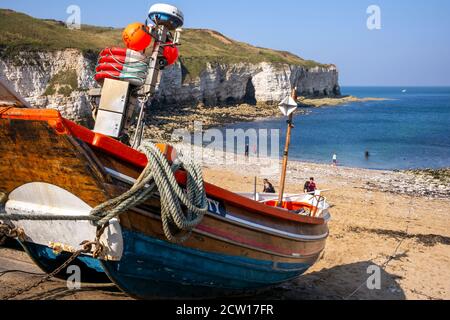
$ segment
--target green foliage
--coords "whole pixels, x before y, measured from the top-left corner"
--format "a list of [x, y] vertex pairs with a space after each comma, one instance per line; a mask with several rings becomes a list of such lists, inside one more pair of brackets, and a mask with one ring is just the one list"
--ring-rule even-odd
[[48, 95], [61, 94], [65, 96], [69, 96], [74, 91], [78, 89], [78, 85], [77, 76], [76, 70], [73, 69], [62, 72], [60, 72], [53, 77], [50, 81], [48, 86], [43, 95]]
[[51, 51], [69, 48], [76, 48], [84, 51], [91, 50], [98, 50], [107, 46], [116, 45], [121, 45], [121, 32], [117, 29], [86, 26], [82, 26], [81, 30], [71, 30], [66, 27], [63, 22], [51, 20], [46, 20], [36, 19], [21, 13], [15, 12], [10, 10], [0, 9], [0, 47], [5, 47], [11, 52], [15, 52], [18, 50], [43, 51]]

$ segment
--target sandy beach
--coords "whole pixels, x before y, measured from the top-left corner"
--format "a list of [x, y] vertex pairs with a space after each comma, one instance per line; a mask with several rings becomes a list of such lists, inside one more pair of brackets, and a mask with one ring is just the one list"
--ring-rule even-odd
[[[287, 193], [300, 193], [305, 180], [312, 176], [316, 178], [319, 188], [330, 190], [324, 193], [331, 205], [330, 235], [326, 249], [320, 260], [307, 274], [297, 280], [249, 298], [268, 299], [424, 299], [450, 299], [450, 184], [435, 177], [409, 172], [376, 171], [361, 169], [334, 167], [330, 165], [295, 162], [289, 164]], [[244, 157], [238, 157], [227, 163], [219, 165], [211, 151], [206, 151], [204, 167], [205, 180], [237, 192], [253, 192], [255, 175], [258, 177], [258, 192], [262, 185], [262, 178], [270, 178], [277, 189], [278, 176], [261, 175], [261, 165], [256, 158], [246, 161]], [[7, 249], [0, 249], [0, 277], [1, 296], [39, 279], [39, 276], [21, 273], [1, 273], [5, 270], [16, 269], [30, 272], [41, 273], [25, 254]], [[113, 288], [84, 287], [81, 291], [68, 291], [64, 282], [51, 281], [21, 296], [28, 299], [128, 299], [124, 294]], [[375, 265], [382, 269], [381, 290], [369, 290], [366, 285], [368, 268]]]
[[[389, 173], [372, 172], [368, 170], [332, 168], [328, 166], [302, 164], [298, 175], [306, 180], [308, 176], [314, 176], [318, 182], [320, 187], [331, 190], [325, 193], [333, 207], [331, 211], [330, 234], [326, 250], [320, 261], [302, 278], [274, 290], [257, 298], [295, 299], [450, 299], [450, 199], [434, 199], [422, 196], [414, 196], [367, 189], [366, 184], [369, 179], [378, 180], [380, 174], [386, 177]], [[249, 175], [242, 179], [236, 171], [224, 171], [210, 168], [206, 173], [208, 181], [219, 183], [231, 189], [250, 192], [253, 187], [253, 177]], [[380, 266], [382, 270], [382, 283], [381, 290], [368, 290], [366, 284], [368, 267], [372, 265]], [[287, 192], [298, 193], [301, 184], [295, 183], [291, 177]]]

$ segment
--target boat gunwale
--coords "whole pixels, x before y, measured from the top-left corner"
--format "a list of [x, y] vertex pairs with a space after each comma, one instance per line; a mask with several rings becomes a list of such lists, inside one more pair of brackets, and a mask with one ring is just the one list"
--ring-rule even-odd
[[[147, 164], [147, 159], [144, 154], [129, 147], [114, 139], [92, 131], [67, 119], [63, 118], [59, 111], [51, 109], [37, 109], [17, 108], [13, 106], [0, 107], [0, 119], [20, 120], [29, 121], [39, 121], [46, 122], [60, 135], [68, 135], [77, 138], [91, 146], [97, 149], [121, 160], [139, 167], [144, 168]], [[315, 225], [323, 225], [328, 222], [323, 218], [299, 216], [285, 209], [268, 206], [216, 186], [209, 183], [205, 182], [205, 187], [207, 194], [219, 199], [223, 200], [238, 207], [246, 209], [257, 214], [271, 216], [279, 219]], [[183, 170], [176, 172], [176, 180], [181, 184], [186, 184], [186, 174]]]

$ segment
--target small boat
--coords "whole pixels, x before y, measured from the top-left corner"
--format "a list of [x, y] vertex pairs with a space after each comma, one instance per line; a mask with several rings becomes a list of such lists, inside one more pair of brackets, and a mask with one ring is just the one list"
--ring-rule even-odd
[[[56, 110], [33, 109], [4, 83], [0, 82], [0, 193], [5, 212], [0, 212], [0, 223], [20, 233], [18, 240], [35, 263], [46, 273], [53, 273], [72, 257], [74, 265], [79, 267], [82, 282], [112, 282], [130, 296], [143, 299], [166, 298], [207, 298], [240, 295], [278, 285], [296, 278], [306, 272], [319, 258], [324, 249], [328, 235], [329, 206], [322, 195], [286, 195], [281, 203], [268, 194], [237, 194], [201, 180], [195, 180], [200, 191], [194, 197], [204, 196], [204, 216], [186, 232], [177, 232], [185, 238], [181, 241], [169, 238], [165, 215], [167, 203], [162, 189], [151, 191], [141, 202], [120, 211], [99, 227], [98, 218], [92, 213], [106, 203], [120, 206], [124, 196], [133, 189], [147, 171], [154, 164], [149, 155], [124, 144], [108, 135], [91, 130], [66, 119]], [[155, 147], [169, 168], [175, 168], [168, 175], [183, 192], [189, 193], [192, 174], [185, 168], [175, 166], [180, 161], [175, 150], [166, 144]], [[154, 178], [141, 186], [145, 192], [158, 180]], [[64, 267], [57, 276], [64, 279], [68, 277], [68, 269]], [[182, 205], [183, 215], [187, 209]], [[183, 16], [178, 14], [176, 22]]]

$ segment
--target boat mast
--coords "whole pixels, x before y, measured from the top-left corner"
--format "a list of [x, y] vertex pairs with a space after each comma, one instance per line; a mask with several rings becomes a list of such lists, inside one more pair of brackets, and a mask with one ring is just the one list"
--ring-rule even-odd
[[[156, 42], [153, 48], [147, 79], [143, 87], [139, 93], [140, 110], [134, 137], [133, 148], [138, 149], [141, 144], [144, 134], [146, 107], [147, 103], [154, 98], [157, 84], [160, 78], [160, 73], [167, 65], [167, 61], [163, 56], [165, 46], [179, 46], [181, 28], [184, 22], [184, 15], [178, 8], [165, 4], [155, 4], [150, 9], [148, 18], [156, 25], [152, 30], [152, 36]], [[146, 25], [149, 23], [147, 19]]]
[[[162, 70], [169, 65], [164, 51], [167, 46], [175, 47], [179, 46], [184, 17], [182, 12], [178, 8], [165, 4], [155, 4], [150, 9], [145, 25], [141, 28], [152, 37], [155, 42], [151, 49], [151, 57], [147, 60], [140, 57], [140, 64], [148, 64], [147, 75], [144, 84], [126, 84], [126, 80], [111, 77], [106, 80], [111, 81], [109, 86], [105, 85], [100, 88], [93, 89], [89, 91], [90, 101], [96, 123], [94, 131], [120, 140], [124, 143], [130, 144], [128, 133], [129, 129], [133, 122], [135, 111], [139, 112], [131, 147], [138, 150], [143, 140], [145, 126], [146, 108], [155, 97], [156, 89]], [[103, 107], [104, 111], [103, 116], [99, 118], [98, 113]], [[135, 53], [143, 56], [145, 51]], [[150, 25], [150, 21], [154, 23], [154, 27]], [[121, 86], [117, 83], [125, 84]]]
[[152, 35], [156, 42], [152, 52], [148, 74], [145, 84], [139, 93], [139, 102], [140, 106], [139, 115], [134, 136], [132, 148], [138, 149], [141, 144], [144, 133], [144, 127], [145, 123], [144, 119], [146, 112], [146, 105], [154, 96], [161, 69], [165, 67], [163, 60], [159, 58], [163, 55], [164, 43], [166, 42], [168, 30], [164, 25], [156, 26], [155, 30]]
[[[285, 148], [284, 150], [283, 159], [282, 171], [281, 175], [280, 182], [279, 196], [277, 206], [280, 207], [283, 205], [284, 193], [285, 189], [287, 168], [288, 162], [290, 145], [291, 141], [291, 134], [293, 127], [294, 129], [293, 118], [294, 112], [297, 107], [297, 87], [292, 89], [290, 99], [285, 99], [285, 101], [280, 104], [280, 108], [284, 114], [289, 116], [287, 123], [288, 124], [287, 129]], [[295, 109], [293, 109], [294, 105], [292, 102], [292, 99], [295, 103]], [[290, 106], [290, 110], [288, 109]], [[285, 111], [282, 110], [285, 109]]]

